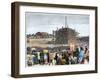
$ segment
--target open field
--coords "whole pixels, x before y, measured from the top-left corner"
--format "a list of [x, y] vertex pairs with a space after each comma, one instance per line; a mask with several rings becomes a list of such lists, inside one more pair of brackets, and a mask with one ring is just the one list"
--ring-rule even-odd
[[49, 44], [48, 42], [52, 41], [52, 38], [43, 38], [41, 39], [30, 39], [28, 43], [27, 42], [27, 47], [40, 47], [44, 48], [49, 47], [56, 47], [65, 46], [69, 46], [66, 44], [59, 44], [53, 45], [55, 44]]
[[[52, 39], [54, 38], [41, 38], [39, 39], [28, 39], [29, 42], [27, 42], [27, 47], [39, 47], [43, 48], [50, 47], [57, 47], [60, 46], [58, 47], [63, 46], [69, 46], [66, 44], [56, 44], [55, 46]], [[81, 40], [77, 41], [76, 45], [82, 46], [86, 46], [89, 47], [89, 43], [88, 40], [82, 39], [84, 40]], [[48, 43], [48, 42], [52, 42], [53, 43]]]
[[51, 46], [53, 44], [48, 44], [49, 41], [52, 41], [52, 38], [44, 38], [40, 39], [29, 39], [29, 43], [28, 41], [27, 46], [31, 47], [34, 46], [39, 47], [43, 47], [43, 48]]

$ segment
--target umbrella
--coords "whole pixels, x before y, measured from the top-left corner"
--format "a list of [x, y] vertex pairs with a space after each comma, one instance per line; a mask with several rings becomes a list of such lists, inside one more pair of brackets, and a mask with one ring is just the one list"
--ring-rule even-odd
[[44, 48], [43, 53], [47, 54], [48, 52], [49, 51], [45, 49]]

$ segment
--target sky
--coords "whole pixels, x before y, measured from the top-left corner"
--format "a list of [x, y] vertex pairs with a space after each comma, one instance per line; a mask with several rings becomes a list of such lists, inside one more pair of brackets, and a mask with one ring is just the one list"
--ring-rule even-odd
[[61, 26], [65, 27], [65, 25], [69, 27], [70, 28], [75, 29], [79, 34], [79, 36], [89, 36], [89, 15], [72, 14], [64, 14], [56, 13], [58, 14], [51, 13], [53, 14], [49, 13], [40, 13], [26, 12], [25, 14], [25, 18], [26, 24], [25, 22], [26, 30], [26, 34], [33, 34], [33, 33], [35, 34], [37, 32], [49, 32], [47, 33], [52, 34], [53, 30], [57, 30], [57, 28], [59, 29], [63, 27]]

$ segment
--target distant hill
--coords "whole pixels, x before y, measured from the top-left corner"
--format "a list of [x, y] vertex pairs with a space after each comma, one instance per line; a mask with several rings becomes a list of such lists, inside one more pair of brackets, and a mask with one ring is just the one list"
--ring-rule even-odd
[[53, 37], [53, 35], [46, 32], [38, 32], [34, 34], [29, 34], [28, 33], [27, 38], [49, 38]]

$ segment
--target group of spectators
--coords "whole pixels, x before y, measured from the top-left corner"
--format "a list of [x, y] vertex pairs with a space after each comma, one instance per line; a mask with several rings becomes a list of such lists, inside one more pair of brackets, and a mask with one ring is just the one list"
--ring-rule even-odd
[[73, 50], [69, 49], [71, 48], [65, 50], [55, 51], [50, 50], [46, 49], [43, 49], [39, 51], [38, 52], [37, 48], [32, 48], [28, 47], [27, 50], [27, 57], [26, 55], [27, 59], [26, 62], [27, 60], [27, 64], [28, 66], [37, 65], [63, 65], [78, 64], [87, 64], [89, 61], [89, 51], [87, 47], [86, 46], [84, 47], [77, 47]]

